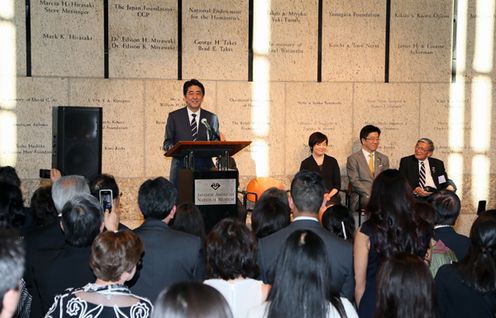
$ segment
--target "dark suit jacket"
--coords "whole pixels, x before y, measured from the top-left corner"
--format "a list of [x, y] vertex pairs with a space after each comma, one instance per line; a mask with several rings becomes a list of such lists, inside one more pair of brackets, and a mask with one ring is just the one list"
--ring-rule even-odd
[[318, 173], [321, 175], [325, 183], [328, 192], [335, 187], [339, 191], [341, 187], [341, 180], [340, 169], [337, 160], [333, 157], [324, 154], [324, 158], [322, 166], [322, 171], [319, 167], [312, 155], [307, 158], [301, 162], [300, 171], [304, 170], [311, 171]]
[[197, 280], [200, 281], [205, 278], [205, 260], [200, 238], [189, 234], [173, 230], [166, 224], [160, 220], [154, 219], [145, 219], [144, 223], [133, 231], [140, 237], [144, 244], [145, 249], [142, 266], [137, 273], [135, 279], [135, 283], [130, 289], [136, 294], [154, 301], [160, 292], [165, 288], [176, 282]]
[[467, 254], [470, 246], [470, 239], [463, 235], [456, 233], [452, 226], [448, 227], [443, 227], [434, 229], [434, 240], [442, 240], [443, 243], [454, 252], [458, 260], [462, 260]]
[[[173, 147], [178, 141], [191, 141], [193, 140], [188, 116], [187, 107], [185, 107], [169, 113], [165, 129], [165, 134], [163, 148], [166, 151]], [[216, 115], [202, 108], [200, 113], [200, 117], [198, 120], [198, 134], [197, 141], [207, 141], [207, 131], [205, 127], [200, 121], [205, 118], [214, 131], [219, 135], [219, 122]]]
[[[403, 157], [400, 162], [399, 170], [402, 175], [407, 179], [410, 185], [414, 190], [419, 184], [419, 168], [418, 161], [413, 154], [412, 156]], [[448, 186], [447, 180], [448, 180], [447, 174], [445, 170], [444, 163], [440, 160], [432, 157], [428, 157], [428, 159], [432, 177], [437, 189], [440, 190]], [[445, 182], [439, 184], [439, 176], [444, 176]]]
[[258, 263], [260, 268], [262, 280], [266, 283], [272, 283], [272, 278], [270, 273], [273, 265], [287, 238], [294, 232], [298, 230], [310, 230], [314, 232], [324, 241], [331, 268], [331, 283], [334, 288], [352, 302], [354, 299], [354, 280], [352, 254], [352, 245], [348, 242], [336, 236], [323, 228], [318, 221], [306, 220], [296, 220], [288, 226], [271, 235], [263, 238], [259, 241], [258, 256]]
[[32, 280], [28, 285], [28, 289], [33, 298], [30, 317], [36, 318], [43, 317], [53, 303], [55, 295], [63, 293], [66, 288], [73, 287], [81, 287], [96, 280], [89, 266], [90, 247], [83, 247], [81, 248], [65, 245], [61, 248], [49, 249], [41, 249], [33, 253], [31, 262], [27, 266], [26, 271], [31, 271], [29, 276]]

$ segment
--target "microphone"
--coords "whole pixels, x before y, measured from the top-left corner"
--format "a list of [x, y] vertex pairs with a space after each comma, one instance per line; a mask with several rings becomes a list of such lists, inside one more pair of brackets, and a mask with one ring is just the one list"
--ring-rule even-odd
[[204, 125], [207, 130], [207, 135], [211, 137], [212, 138], [208, 138], [210, 141], [210, 139], [214, 140], [218, 140], [219, 139], [217, 134], [211, 127], [208, 122], [206, 118], [202, 118], [204, 119], [201, 119], [201, 123]]

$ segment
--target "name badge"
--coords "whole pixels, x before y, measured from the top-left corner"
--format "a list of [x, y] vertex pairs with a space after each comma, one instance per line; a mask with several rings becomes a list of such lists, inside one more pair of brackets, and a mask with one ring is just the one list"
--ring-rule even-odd
[[447, 181], [445, 175], [442, 175], [438, 177], [438, 182], [439, 184], [446, 183]]

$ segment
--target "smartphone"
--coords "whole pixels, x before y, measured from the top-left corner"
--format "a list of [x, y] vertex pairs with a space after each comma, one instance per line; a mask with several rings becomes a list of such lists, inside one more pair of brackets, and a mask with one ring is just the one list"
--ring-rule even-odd
[[39, 177], [45, 179], [50, 179], [50, 170], [48, 169], [39, 169]]
[[99, 192], [99, 196], [100, 202], [105, 212], [106, 209], [107, 210], [112, 211], [113, 193], [111, 189], [101, 189]]

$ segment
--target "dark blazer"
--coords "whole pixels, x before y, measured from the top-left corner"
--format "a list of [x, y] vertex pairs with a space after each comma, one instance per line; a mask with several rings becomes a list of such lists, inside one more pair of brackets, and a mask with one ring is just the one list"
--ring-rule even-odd
[[33, 253], [31, 261], [27, 266], [26, 271], [30, 272], [29, 278], [33, 281], [27, 282], [28, 289], [32, 296], [31, 314], [30, 317], [36, 318], [43, 317], [54, 301], [54, 297], [58, 294], [62, 294], [66, 288], [75, 287], [81, 287], [96, 280], [89, 265], [90, 247], [81, 247], [81, 248], [65, 245], [61, 248], [49, 249], [41, 249]]
[[272, 267], [287, 238], [294, 232], [298, 230], [310, 230], [314, 232], [324, 241], [331, 268], [331, 283], [334, 288], [353, 303], [354, 297], [354, 280], [352, 254], [352, 244], [336, 236], [323, 228], [318, 221], [308, 220], [296, 220], [286, 227], [260, 240], [258, 248], [258, 262], [261, 273], [261, 279], [266, 283], [273, 284], [271, 273]]
[[434, 240], [442, 240], [443, 243], [454, 252], [458, 260], [462, 259], [468, 254], [468, 250], [470, 246], [470, 239], [463, 235], [456, 233], [452, 226], [447, 227], [443, 227], [434, 229]]
[[[165, 129], [165, 135], [163, 145], [164, 151], [167, 151], [180, 141], [193, 141], [187, 109], [187, 107], [182, 108], [169, 113]], [[198, 134], [197, 141], [207, 141], [207, 131], [205, 126], [200, 121], [205, 118], [214, 131], [219, 135], [219, 122], [217, 116], [213, 113], [201, 108], [200, 117], [198, 120]]]
[[145, 297], [151, 300], [155, 300], [160, 292], [165, 288], [176, 282], [185, 281], [202, 281], [205, 277], [205, 259], [200, 238], [189, 234], [173, 230], [166, 224], [160, 220], [156, 219], [145, 219], [144, 223], [133, 231], [143, 240], [145, 250], [142, 265], [133, 280], [134, 284], [130, 288], [136, 295]]
[[[418, 161], [414, 155], [410, 155], [401, 159], [399, 169], [400, 173], [407, 179], [410, 185], [414, 190], [419, 184], [419, 168]], [[428, 159], [432, 177], [437, 189], [440, 190], [448, 186], [447, 180], [448, 180], [447, 174], [445, 170], [444, 163], [440, 160], [432, 157], [428, 157]], [[446, 182], [439, 184], [439, 177], [444, 176]]]
[[322, 166], [322, 171], [315, 160], [311, 154], [309, 157], [302, 161], [300, 167], [300, 171], [304, 170], [311, 171], [318, 173], [321, 175], [325, 183], [328, 192], [329, 191], [334, 188], [340, 191], [341, 185], [341, 180], [340, 169], [337, 160], [333, 157], [324, 154], [324, 158]]

